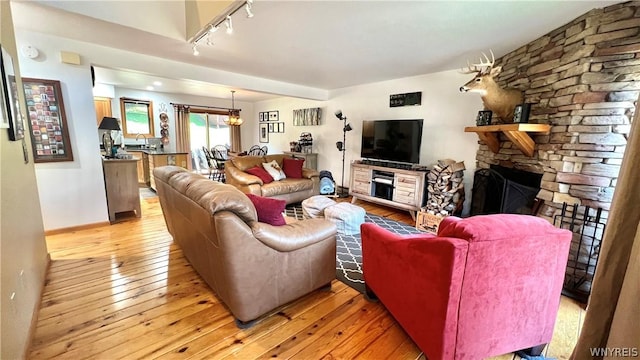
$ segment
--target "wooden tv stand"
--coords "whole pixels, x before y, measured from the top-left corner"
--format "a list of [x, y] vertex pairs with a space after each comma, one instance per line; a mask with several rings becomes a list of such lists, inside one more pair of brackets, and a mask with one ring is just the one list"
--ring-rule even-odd
[[415, 221], [416, 212], [420, 210], [426, 200], [425, 195], [425, 185], [426, 171], [419, 171], [357, 163], [352, 163], [350, 180], [349, 193], [352, 197], [352, 204], [358, 199], [401, 209], [408, 210]]

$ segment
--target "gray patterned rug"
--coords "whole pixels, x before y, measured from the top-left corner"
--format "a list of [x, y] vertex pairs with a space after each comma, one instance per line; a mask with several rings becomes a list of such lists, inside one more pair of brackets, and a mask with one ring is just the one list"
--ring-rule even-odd
[[[336, 261], [336, 277], [341, 281], [359, 291], [364, 293], [365, 288], [364, 284], [362, 268], [362, 254], [360, 234], [350, 235], [337, 234], [336, 245], [337, 258]], [[364, 221], [374, 223], [392, 232], [405, 235], [423, 233], [411, 226], [378, 216], [366, 213]], [[295, 217], [298, 219], [304, 219], [300, 204], [287, 205], [286, 212], [287, 216]]]

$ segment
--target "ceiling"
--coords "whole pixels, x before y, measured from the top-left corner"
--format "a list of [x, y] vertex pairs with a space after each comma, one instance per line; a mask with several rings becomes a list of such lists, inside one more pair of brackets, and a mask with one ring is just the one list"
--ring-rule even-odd
[[[207, 46], [203, 40], [199, 48], [200, 56], [193, 56], [191, 45], [186, 42], [184, 1], [90, 1], [36, 1], [12, 0], [15, 27], [156, 57], [172, 64], [172, 73], [148, 73], [141, 69], [114, 68], [108, 62], [97, 64], [96, 81], [136, 89], [144, 89], [154, 81], [163, 82], [158, 91], [229, 98], [229, 89], [237, 89], [236, 99], [244, 101], [258, 101], [282, 95], [295, 95], [295, 90], [288, 92], [279, 89], [304, 87], [328, 91], [339, 88], [460, 68], [483, 51], [493, 50], [497, 58], [594, 9], [613, 4], [619, 1], [315, 1], [308, 0], [290, 1], [253, 0], [254, 17], [249, 19], [242, 10], [233, 15], [234, 32], [231, 36], [220, 30], [212, 36], [213, 46]], [[185, 69], [195, 66], [223, 72], [224, 81], [201, 80], [192, 75], [182, 75], [175, 62]]]

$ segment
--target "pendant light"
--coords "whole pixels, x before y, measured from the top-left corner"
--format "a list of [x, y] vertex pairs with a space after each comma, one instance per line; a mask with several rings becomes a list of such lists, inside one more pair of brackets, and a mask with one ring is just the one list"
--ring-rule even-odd
[[234, 126], [238, 126], [242, 125], [243, 121], [240, 117], [239, 114], [239, 110], [235, 108], [234, 97], [235, 90], [231, 90], [232, 96], [232, 107], [229, 111], [229, 113], [228, 118], [223, 121], [227, 125]]

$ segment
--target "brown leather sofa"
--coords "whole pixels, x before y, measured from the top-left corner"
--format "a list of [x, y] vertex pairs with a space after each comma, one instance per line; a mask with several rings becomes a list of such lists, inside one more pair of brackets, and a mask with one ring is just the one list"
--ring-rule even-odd
[[258, 177], [245, 172], [245, 170], [276, 160], [281, 167], [283, 163], [283, 158], [287, 156], [283, 154], [274, 154], [263, 156], [238, 156], [228, 160], [225, 164], [225, 169], [226, 183], [236, 187], [245, 193], [250, 193], [261, 196], [285, 200], [288, 204], [300, 202], [312, 196], [319, 194], [319, 173], [313, 169], [303, 168], [302, 175], [303, 179], [296, 179], [288, 178], [266, 184]]
[[336, 227], [324, 219], [307, 219], [281, 226], [273, 226], [258, 222], [255, 208], [247, 196], [232, 186], [212, 181], [202, 176], [174, 166], [157, 167], [153, 172], [162, 209], [168, 229], [190, 263], [233, 314], [239, 327], [250, 326], [251, 321], [273, 310], [314, 290], [331, 284], [335, 277], [336, 249]]

